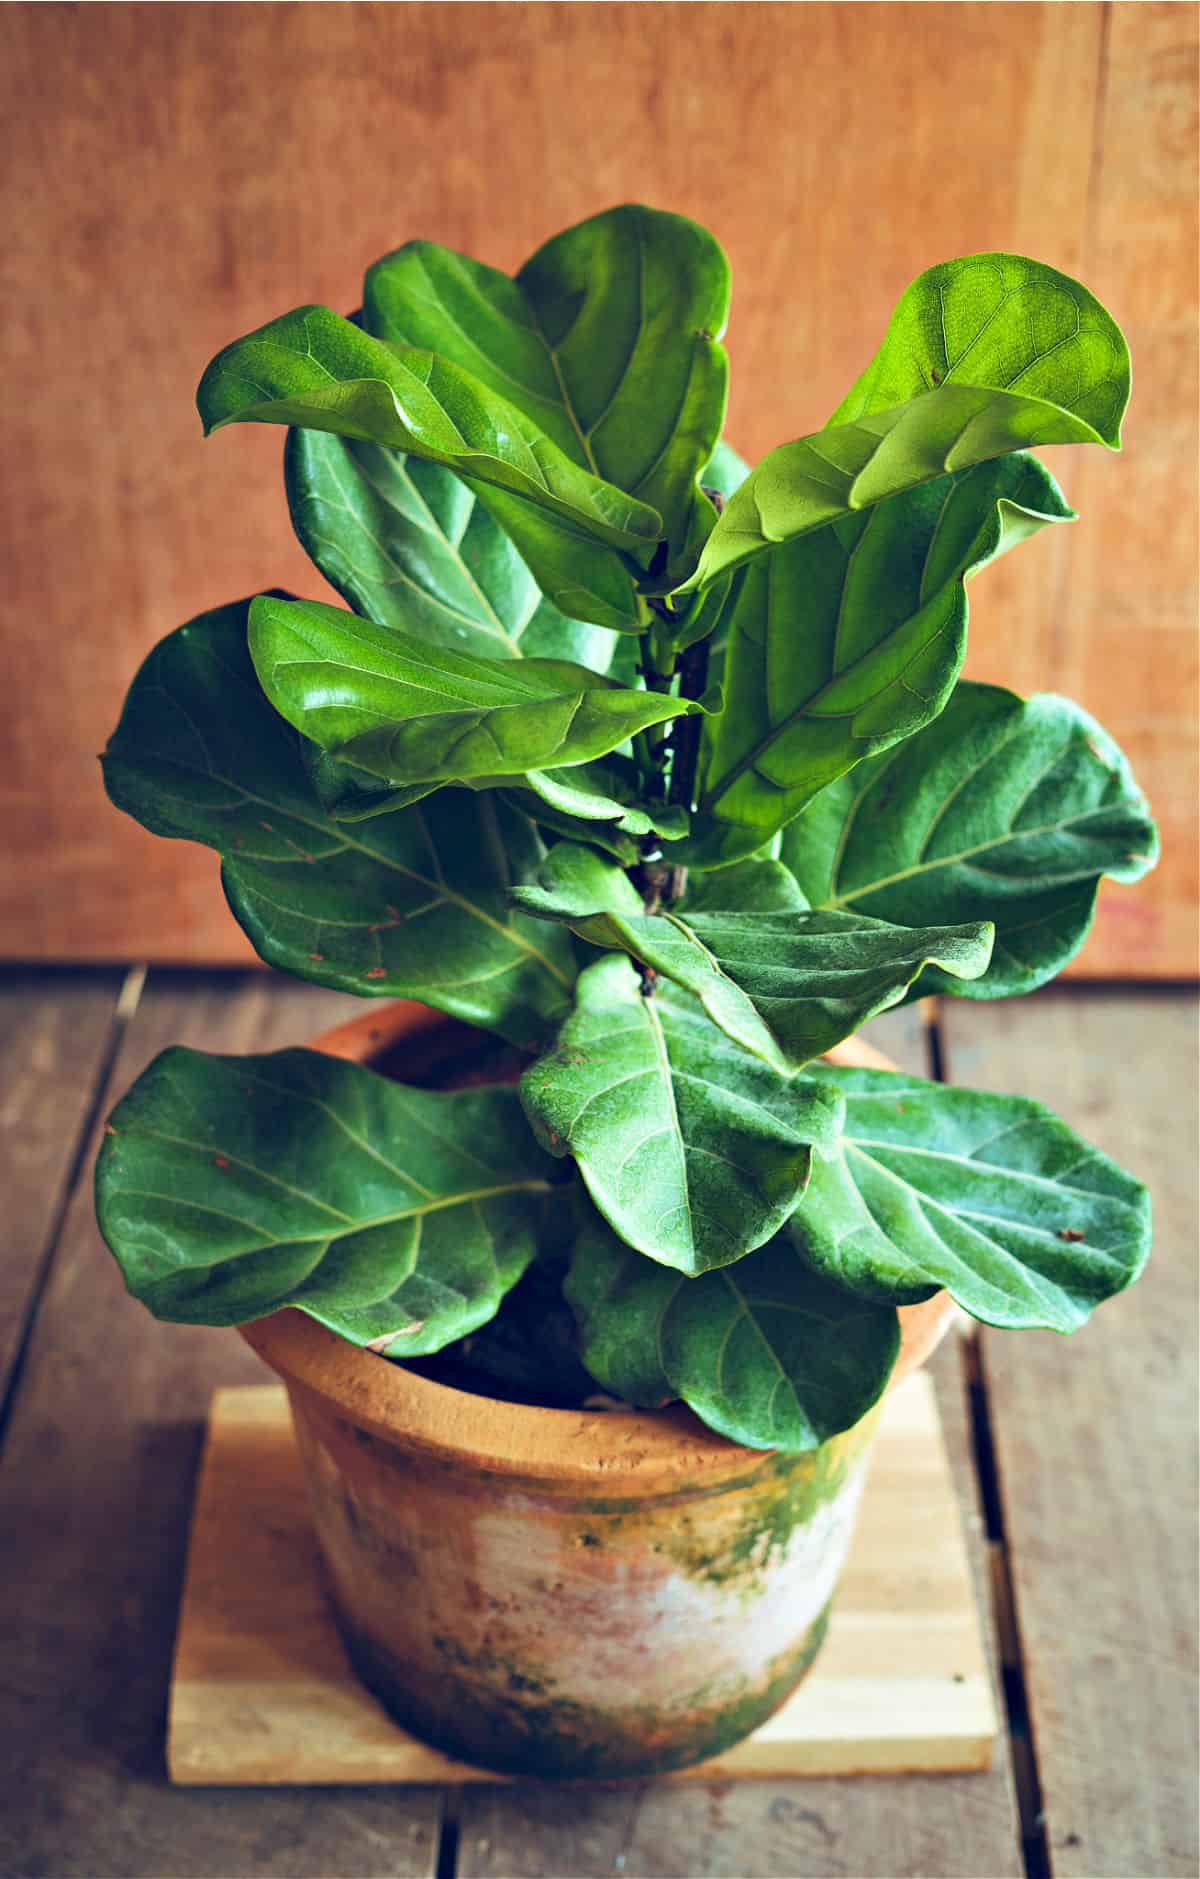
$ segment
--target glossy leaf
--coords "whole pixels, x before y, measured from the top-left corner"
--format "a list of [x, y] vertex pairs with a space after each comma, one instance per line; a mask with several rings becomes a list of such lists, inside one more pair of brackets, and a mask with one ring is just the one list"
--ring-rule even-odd
[[296, 308], [227, 346], [209, 363], [196, 398], [206, 433], [232, 422], [275, 423], [325, 431], [417, 455], [524, 499], [602, 543], [637, 555], [655, 544], [662, 524], [657, 511], [580, 467], [520, 410], [452, 362], [427, 350], [386, 344], [324, 306]]
[[988, 972], [967, 982], [930, 970], [913, 989], [975, 997], [1003, 996], [1032, 989], [1048, 980], [1076, 954], [1089, 929], [1101, 875], [1128, 882], [1140, 878], [1157, 858], [1158, 834], [1126, 760], [1111, 738], [1078, 705], [1047, 694], [1026, 701], [1001, 688], [963, 681], [939, 719], [888, 755], [869, 760], [822, 793], [784, 834], [785, 859], [815, 905], [915, 925], [992, 918], [998, 932]]
[[1129, 356], [1118, 326], [1086, 290], [1062, 274], [1020, 257], [984, 255], [946, 264], [919, 278], [902, 297], [881, 351], [823, 431], [769, 452], [734, 496], [705, 544], [699, 565], [683, 591], [704, 587], [722, 573], [785, 542], [942, 475], [1035, 445], [1091, 442], [1119, 448], [1119, 428], [1129, 389]]
[[606, 629], [566, 617], [545, 598], [514, 545], [465, 482], [449, 470], [415, 456], [319, 431], [291, 430], [285, 455], [285, 474], [290, 512], [297, 535], [321, 572], [357, 613], [436, 646], [492, 658], [546, 657], [569, 660], [607, 672], [616, 642]]
[[958, 382], [1020, 391], [1059, 404], [1090, 425], [1100, 440], [1116, 448], [1129, 390], [1129, 359], [1124, 337], [1109, 313], [1078, 281], [1042, 263], [1007, 253], [982, 253], [935, 265], [914, 280], [899, 299], [880, 350], [829, 421], [832, 427], [895, 406], [943, 383]]
[[543, 830], [574, 844], [586, 844], [603, 849], [627, 868], [637, 865], [642, 855], [641, 841], [652, 836], [658, 842], [675, 842], [687, 834], [688, 818], [683, 808], [663, 802], [652, 803], [638, 800], [636, 770], [623, 758], [614, 758], [606, 762], [531, 773], [521, 780], [524, 786], [505, 795]]
[[728, 638], [724, 669], [725, 711], [705, 727], [701, 757], [700, 806], [720, 824], [707, 848], [698, 843], [694, 859], [754, 852], [804, 808], [820, 789], [864, 758], [906, 738], [943, 710], [965, 654], [968, 615], [966, 580], [983, 565], [1047, 524], [1073, 516], [1052, 478], [1031, 456], [1019, 454], [917, 488], [774, 550], [736, 572], [722, 618]]
[[612, 822], [623, 832], [636, 836], [655, 835], [661, 840], [675, 841], [687, 833], [688, 813], [680, 806], [664, 802], [641, 802], [636, 794], [637, 773], [628, 761], [615, 756], [607, 762], [529, 772], [523, 781], [546, 805], [578, 823]]
[[[566, 924], [594, 945], [619, 949], [697, 996], [712, 1021], [741, 1047], [781, 1070], [791, 1071], [832, 1048], [870, 1018], [902, 1001], [908, 989], [931, 962], [956, 979], [982, 975], [990, 955], [994, 929], [985, 921], [913, 929], [838, 911], [746, 910], [743, 883], [737, 880], [724, 909], [648, 914], [623, 872], [588, 849], [562, 844], [551, 850], [535, 881], [513, 890], [513, 903], [523, 911]], [[787, 894], [786, 882], [775, 875], [771, 892]]]
[[728, 977], [689, 926], [668, 908], [647, 914], [642, 899], [620, 868], [607, 862], [588, 847], [563, 843], [551, 850], [535, 882], [513, 888], [513, 904], [524, 912], [569, 926], [581, 937], [599, 948], [620, 949], [695, 995], [713, 1022], [732, 1040], [781, 1072], [790, 1068], [750, 998]]
[[314, 602], [290, 602], [265, 595], [251, 605], [248, 645], [261, 683], [274, 708], [307, 737], [334, 756], [395, 785], [513, 775], [600, 757], [643, 729], [701, 709], [688, 701], [651, 692], [627, 690], [582, 666], [555, 660], [485, 660], [471, 654], [446, 651], [339, 609]]
[[112, 1113], [95, 1175], [100, 1226], [131, 1290], [157, 1317], [175, 1322], [234, 1326], [294, 1306], [349, 1339], [400, 1357], [435, 1351], [489, 1320], [536, 1253], [540, 1201], [549, 1191], [552, 1169], [529, 1135], [514, 1091], [500, 1087], [443, 1094], [407, 1088], [363, 1068], [304, 1049], [226, 1058], [177, 1047], [159, 1055]]
[[778, 547], [935, 479], [1013, 452], [1040, 445], [1103, 441], [1086, 425], [1055, 405], [1014, 394], [949, 383], [892, 411], [878, 413], [780, 447], [763, 459], [725, 509], [704, 546], [696, 572], [679, 590], [682, 596], [704, 587], [722, 575]]
[[794, 1452], [812, 1449], [859, 1421], [883, 1393], [899, 1351], [899, 1326], [895, 1309], [854, 1297], [809, 1269], [785, 1238], [777, 1238], [732, 1266], [689, 1279], [650, 1263], [596, 1222], [579, 1234], [565, 1290], [579, 1323], [581, 1353], [589, 1371], [604, 1388], [636, 1405], [651, 1406], [679, 1397], [711, 1428], [743, 1445]]
[[902, 1304], [944, 1286], [969, 1313], [991, 1325], [1075, 1330], [1095, 1306], [1132, 1282], [1146, 1261], [1150, 1234], [1149, 1196], [1136, 1180], [1088, 1145], [1043, 1105], [1027, 1099], [935, 1084], [898, 1073], [817, 1066], [813, 1079], [846, 1095], [845, 1139], [815, 1161], [810, 1187], [788, 1230], [816, 1270], [865, 1297]]
[[466, 483], [527, 563], [546, 599], [567, 616], [594, 623], [628, 636], [645, 631], [646, 604], [639, 596], [639, 565], [646, 555], [623, 554], [583, 529], [517, 495], [479, 479], [464, 477]]
[[523, 1075], [521, 1097], [540, 1142], [553, 1154], [574, 1156], [592, 1198], [618, 1233], [648, 1258], [693, 1274], [735, 1261], [776, 1232], [792, 1211], [807, 1175], [813, 1141], [833, 1139], [838, 1123], [838, 1105], [812, 1099], [810, 1082], [781, 1076], [726, 1041], [687, 995], [667, 990], [647, 999], [628, 960], [610, 956], [585, 969], [578, 981], [575, 1006], [554, 1047]]
[[795, 1068], [831, 1049], [872, 1017], [900, 1002], [926, 966], [935, 964], [955, 980], [981, 976], [990, 958], [994, 930], [988, 921], [913, 928], [892, 925], [848, 913], [815, 911], [808, 913], [696, 913], [687, 922], [693, 934], [716, 961], [722, 973], [743, 990], [771, 1032], [788, 1063]]
[[729, 265], [712, 234], [683, 217], [631, 203], [602, 212], [552, 238], [512, 277], [433, 243], [414, 240], [375, 264], [365, 277], [364, 318], [372, 334], [399, 346], [424, 348], [459, 366], [526, 415], [569, 459], [656, 509], [672, 544], [682, 540], [698, 497], [697, 478], [719, 440], [726, 395], [727, 359], [719, 342], [729, 310]]
[[271, 708], [258, 685], [245, 644], [248, 601], [197, 618], [162, 641], [142, 666], [104, 759], [105, 782], [114, 802], [156, 833], [205, 843], [223, 855], [223, 880], [233, 911], [265, 960], [307, 979], [360, 994], [410, 996], [524, 1044], [542, 1039], [570, 1006], [575, 967], [568, 936], [514, 912], [506, 897], [512, 885], [536, 872], [545, 854], [531, 823], [491, 795], [442, 790], [427, 803], [365, 824], [334, 823], [320, 807], [306, 773], [297, 736]]

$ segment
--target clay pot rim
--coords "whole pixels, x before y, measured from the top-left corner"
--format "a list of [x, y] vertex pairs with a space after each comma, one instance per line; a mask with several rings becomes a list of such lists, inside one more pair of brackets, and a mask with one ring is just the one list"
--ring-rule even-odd
[[[570, 1410], [512, 1403], [451, 1389], [355, 1346], [296, 1308], [288, 1308], [238, 1328], [245, 1341], [288, 1383], [322, 1398], [349, 1419], [383, 1440], [497, 1475], [523, 1475], [548, 1483], [627, 1484], [642, 1494], [653, 1484], [702, 1483], [771, 1465], [775, 1451], [744, 1447], [708, 1429], [683, 1404], [656, 1411]], [[308, 1047], [364, 1064], [398, 1041], [446, 1023], [442, 1016], [410, 1001], [398, 1001], [314, 1037]], [[902, 1346], [888, 1389], [892, 1389], [928, 1358], [957, 1314], [952, 1298], [942, 1291], [925, 1303], [900, 1309]], [[852, 1041], [833, 1054], [836, 1061], [893, 1067], [869, 1046]]]

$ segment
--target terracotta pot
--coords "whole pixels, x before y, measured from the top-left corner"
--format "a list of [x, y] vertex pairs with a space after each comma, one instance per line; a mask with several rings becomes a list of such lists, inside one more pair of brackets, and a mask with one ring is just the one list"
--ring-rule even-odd
[[[649, 1776], [713, 1756], [751, 1732], [791, 1694], [817, 1653], [851, 1532], [877, 1411], [812, 1454], [791, 1456], [746, 1449], [713, 1434], [682, 1407], [650, 1413], [552, 1410], [500, 1402], [449, 1389], [347, 1343], [297, 1311], [287, 1310], [243, 1329], [244, 1337], [286, 1383], [339, 1627], [358, 1675], [402, 1725], [457, 1758], [505, 1772], [560, 1777]], [[315, 1039], [316, 1048], [364, 1062], [419, 1032], [426, 1055], [436, 1019], [419, 1007], [401, 1003]], [[893, 1384], [926, 1358], [953, 1318], [953, 1302], [943, 1295], [901, 1312], [903, 1345]], [[865, 1046], [846, 1046], [842, 1061], [884, 1062]]]

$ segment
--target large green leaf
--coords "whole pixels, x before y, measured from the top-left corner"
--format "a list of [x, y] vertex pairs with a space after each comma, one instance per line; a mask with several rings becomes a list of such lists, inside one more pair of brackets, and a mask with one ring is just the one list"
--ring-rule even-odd
[[1110, 314], [1079, 282], [1049, 266], [1015, 254], [983, 253], [935, 265], [912, 282], [898, 301], [879, 351], [830, 419], [831, 427], [896, 406], [946, 381], [1020, 391], [1062, 406], [1089, 425], [1100, 440], [1115, 447], [1129, 394], [1129, 357], [1124, 337]]
[[513, 888], [513, 905], [546, 921], [563, 923], [594, 946], [621, 950], [694, 994], [712, 1021], [733, 1041], [779, 1071], [787, 1072], [790, 1067], [749, 997], [723, 971], [689, 926], [668, 908], [651, 915], [622, 869], [581, 844], [560, 843], [551, 850], [535, 881]]
[[226, 346], [205, 369], [196, 397], [206, 433], [231, 422], [275, 423], [321, 430], [415, 454], [521, 498], [601, 543], [638, 556], [652, 548], [662, 530], [659, 512], [576, 464], [524, 413], [456, 364], [423, 349], [386, 344], [324, 306], [302, 306]]
[[512, 542], [463, 480], [446, 468], [400, 452], [322, 432], [293, 429], [289, 434], [284, 466], [289, 505], [296, 532], [318, 568], [357, 613], [438, 646], [494, 658], [545, 657], [570, 660], [607, 672], [616, 642], [606, 629], [566, 617], [544, 597]]
[[518, 777], [528, 771], [581, 763], [610, 752], [639, 731], [701, 708], [689, 701], [652, 692], [627, 690], [585, 667], [552, 659], [494, 660], [446, 650], [322, 603], [284, 601], [268, 595], [255, 600], [250, 611], [249, 647], [264, 692], [282, 716], [324, 750], [385, 781], [399, 785], [489, 777]]
[[1032, 990], [1058, 972], [1078, 950], [1090, 927], [1099, 880], [1106, 873], [1126, 882], [1138, 879], [1157, 859], [1158, 835], [1126, 760], [1106, 732], [1076, 704], [1047, 694], [1026, 701], [1001, 688], [963, 681], [939, 719], [886, 756], [870, 759], [820, 794], [784, 835], [784, 857], [814, 905], [915, 925], [992, 918], [998, 932], [988, 972], [968, 982], [932, 970], [917, 987], [977, 998]]
[[247, 601], [196, 618], [161, 642], [140, 669], [104, 759], [105, 782], [114, 802], [156, 833], [205, 843], [223, 855], [223, 881], [233, 909], [264, 959], [322, 984], [363, 994], [410, 996], [523, 1043], [542, 1039], [569, 1007], [575, 964], [567, 935], [513, 912], [506, 895], [514, 883], [535, 873], [545, 854], [530, 822], [492, 796], [447, 789], [420, 806], [361, 825], [334, 823], [320, 807], [306, 773], [298, 737], [271, 708], [259, 688], [245, 644]]
[[746, 1446], [797, 1451], [812, 1449], [856, 1423], [883, 1393], [900, 1347], [896, 1310], [857, 1298], [808, 1269], [788, 1241], [778, 1238], [729, 1267], [694, 1278], [683, 1278], [641, 1257], [595, 1221], [578, 1236], [565, 1289], [579, 1324], [581, 1353], [589, 1371], [605, 1388], [635, 1404], [653, 1406], [681, 1397], [709, 1427]]
[[546, 599], [565, 614], [625, 634], [640, 634], [646, 630], [649, 609], [639, 593], [638, 568], [633, 558], [598, 540], [583, 527], [578, 527], [517, 495], [481, 480], [465, 476], [466, 485], [484, 505], [528, 565]]
[[842, 1091], [848, 1101], [844, 1137], [834, 1148], [815, 1157], [810, 1186], [788, 1229], [816, 1270], [868, 1298], [903, 1303], [945, 1287], [969, 1313], [991, 1325], [1073, 1331], [1095, 1306], [1134, 1281], [1146, 1261], [1150, 1237], [1150, 1199], [1140, 1183], [1086, 1143], [1039, 1102], [930, 1083], [898, 1073], [816, 1066], [814, 1079]]
[[1019, 257], [983, 255], [945, 264], [921, 277], [904, 294], [880, 353], [822, 432], [782, 446], [763, 459], [731, 499], [704, 546], [698, 567], [681, 591], [703, 587], [725, 572], [785, 542], [942, 475], [1021, 449], [1050, 444], [1093, 442], [1119, 449], [1119, 428], [1129, 389], [1129, 357], [1120, 328], [1085, 289], [1057, 271]]
[[735, 572], [722, 617], [728, 636], [724, 668], [725, 710], [704, 727], [699, 805], [720, 825], [693, 859], [752, 853], [802, 810], [818, 791], [857, 762], [909, 736], [941, 711], [951, 692], [965, 653], [968, 611], [965, 581], [979, 568], [1044, 525], [1073, 516], [1052, 478], [1033, 458], [1020, 453], [919, 487], [776, 549]]
[[715, 894], [696, 911], [647, 913], [621, 870], [586, 848], [560, 844], [550, 852], [535, 881], [513, 889], [513, 901], [522, 911], [565, 924], [593, 945], [620, 949], [698, 997], [712, 1022], [737, 1044], [781, 1070], [791, 1071], [827, 1051], [872, 1017], [898, 1003], [931, 963], [957, 979], [983, 974], [991, 952], [993, 928], [987, 921], [909, 928], [839, 911], [805, 911], [795, 907], [784, 870], [763, 882], [765, 893], [783, 906], [771, 912], [751, 903], [740, 874], [723, 906]]
[[779, 859], [759, 855], [719, 870], [689, 876], [686, 894], [679, 907], [680, 914], [687, 920], [697, 913], [783, 913], [808, 911], [810, 904], [791, 870]]
[[396, 1357], [437, 1351], [490, 1319], [536, 1253], [541, 1200], [549, 1191], [551, 1166], [535, 1147], [512, 1089], [490, 1088], [446, 1094], [412, 1090], [362, 1068], [303, 1049], [237, 1059], [175, 1047], [156, 1058], [111, 1115], [96, 1172], [98, 1221], [131, 1290], [157, 1317], [177, 1322], [233, 1326], [293, 1305], [358, 1345], [370, 1343]]
[[992, 923], [984, 921], [907, 928], [844, 913], [815, 911], [806, 913], [696, 913], [686, 922], [692, 934], [729, 980], [743, 990], [770, 1031], [789, 1065], [797, 1068], [832, 1048], [870, 1019], [899, 1002], [924, 969], [935, 964], [954, 979], [971, 979], [985, 971], [993, 942]]
[[584, 970], [577, 984], [575, 1009], [561, 1031], [555, 1048], [524, 1073], [521, 1098], [540, 1140], [554, 1155], [574, 1155], [593, 1200], [620, 1235], [650, 1258], [690, 1275], [730, 1263], [774, 1234], [793, 1210], [807, 1175], [814, 1140], [831, 1141], [839, 1123], [836, 1103], [813, 1101], [811, 1082], [781, 1076], [728, 1042], [687, 995], [662, 989], [654, 998], [643, 997], [634, 969], [624, 957], [609, 956]]
[[374, 265], [365, 277], [364, 318], [372, 334], [399, 346], [424, 348], [456, 364], [525, 414], [569, 459], [656, 509], [673, 546], [683, 540], [698, 501], [697, 478], [721, 436], [728, 365], [720, 340], [729, 310], [729, 267], [710, 233], [681, 216], [629, 203], [603, 212], [553, 237], [513, 277], [426, 240], [410, 242]]

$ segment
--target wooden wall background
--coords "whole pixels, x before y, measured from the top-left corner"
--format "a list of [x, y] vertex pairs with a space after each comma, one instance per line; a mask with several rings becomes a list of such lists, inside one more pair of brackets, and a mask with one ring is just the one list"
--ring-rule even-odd
[[364, 263], [418, 233], [510, 268], [557, 228], [620, 199], [643, 198], [706, 220], [731, 252], [735, 277], [731, 437], [751, 456], [821, 423], [879, 340], [890, 304], [913, 274], [941, 257], [984, 248], [1018, 249], [1083, 276], [1129, 330], [1137, 382], [1123, 458], [1076, 451], [1057, 466], [1084, 522], [1040, 537], [976, 584], [970, 673], [1028, 689], [1064, 689], [1087, 705], [1125, 744], [1165, 826], [1166, 862], [1147, 884], [1110, 893], [1081, 967], [1090, 975], [1190, 976], [1196, 965], [1195, 7], [1182, 4], [642, 4], [6, 5], [0, 11], [5, 126], [3, 299], [7, 330], [4, 521], [0, 954], [50, 959], [236, 960], [249, 951], [224, 908], [208, 851], [152, 839], [106, 805], [95, 763], [136, 663], [161, 634], [200, 609], [271, 584], [317, 593], [322, 584], [291, 539], [279, 476], [279, 434], [246, 429], [202, 443], [191, 400], [200, 369], [220, 344], [301, 300], [354, 305]]

